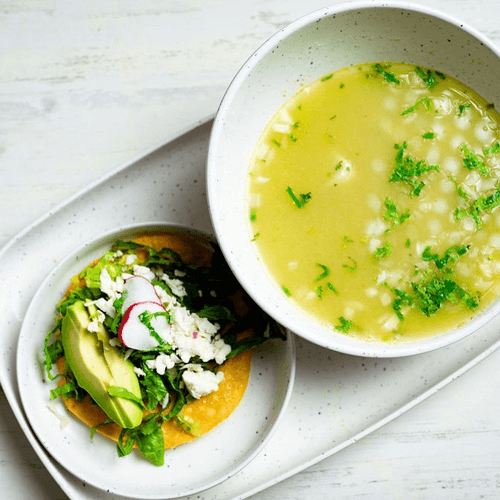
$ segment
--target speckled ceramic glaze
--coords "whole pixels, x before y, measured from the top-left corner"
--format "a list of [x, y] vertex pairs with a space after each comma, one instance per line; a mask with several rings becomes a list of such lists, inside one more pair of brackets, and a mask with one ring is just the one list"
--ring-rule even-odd
[[202, 243], [213, 241], [207, 234], [179, 224], [154, 222], [123, 226], [96, 237], [69, 255], [51, 271], [34, 296], [26, 312], [19, 338], [17, 354], [17, 375], [20, 395], [27, 418], [40, 441], [54, 459], [83, 482], [117, 495], [136, 498], [164, 498], [167, 490], [169, 499], [195, 493], [217, 485], [244, 468], [257, 456], [270, 439], [284, 414], [292, 392], [295, 370], [295, 356], [294, 337], [289, 335], [287, 341], [272, 341], [261, 346], [254, 352], [249, 380], [243, 399], [231, 416], [202, 438], [165, 452], [165, 465], [156, 468], [136, 454], [121, 458], [117, 455], [115, 443], [97, 434], [91, 441], [88, 428], [69, 415], [60, 398], [49, 403], [49, 391], [57, 385], [45, 382], [40, 375], [40, 366], [34, 361], [43, 354], [43, 341], [47, 332], [52, 328], [55, 309], [72, 277], [79, 273], [83, 268], [105, 253], [116, 239], [131, 239], [139, 234], [153, 230], [179, 231], [189, 235]]
[[244, 205], [246, 176], [252, 151], [265, 125], [282, 104], [303, 85], [329, 72], [349, 65], [371, 61], [400, 61], [433, 68], [455, 77], [476, 90], [490, 102], [500, 104], [500, 59], [498, 50], [482, 36], [462, 23], [437, 12], [410, 4], [383, 2], [364, 2], [338, 5], [311, 13], [282, 29], [260, 47], [239, 71], [227, 91], [215, 120], [209, 147], [207, 179], [209, 204], [213, 225], [222, 248], [233, 270], [246, 289], [265, 310], [297, 334], [321, 346], [350, 354], [378, 357], [404, 356], [434, 350], [463, 338], [486, 323], [497, 314], [500, 304], [495, 304], [469, 324], [457, 331], [449, 332], [430, 339], [400, 344], [370, 343], [337, 333], [315, 321], [289, 301], [258, 259], [247, 228], [248, 218]]

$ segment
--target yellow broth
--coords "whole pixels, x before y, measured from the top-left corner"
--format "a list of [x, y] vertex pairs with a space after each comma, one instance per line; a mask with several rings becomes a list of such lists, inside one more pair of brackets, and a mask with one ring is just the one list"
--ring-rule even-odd
[[431, 336], [461, 325], [480, 313], [498, 295], [500, 262], [500, 141], [499, 115], [490, 104], [461, 82], [437, 71], [402, 63], [367, 63], [338, 70], [307, 85], [289, 99], [270, 121], [254, 149], [247, 182], [247, 204], [251, 236], [261, 259], [284, 292], [304, 310], [337, 331], [371, 340], [391, 341]]

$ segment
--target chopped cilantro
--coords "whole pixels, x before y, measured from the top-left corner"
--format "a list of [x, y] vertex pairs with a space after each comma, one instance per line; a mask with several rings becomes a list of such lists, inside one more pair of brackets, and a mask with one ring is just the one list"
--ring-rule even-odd
[[422, 253], [422, 260], [427, 261], [425, 262], [433, 261], [438, 269], [442, 269], [451, 263], [451, 264], [455, 263], [458, 259], [468, 251], [470, 247], [469, 245], [454, 245], [447, 249], [441, 258], [436, 254], [431, 253], [431, 247], [427, 246]]
[[251, 209], [250, 214], [250, 221], [255, 222], [257, 218], [256, 210], [255, 209]]
[[442, 307], [445, 302], [449, 301], [453, 303], [461, 301], [471, 309], [478, 307], [478, 300], [472, 297], [466, 290], [461, 287], [453, 280], [447, 277], [441, 277], [435, 274], [428, 279], [417, 283], [412, 283], [412, 287], [415, 294], [415, 299], [420, 310], [427, 316], [434, 314]]
[[353, 273], [356, 272], [357, 268], [357, 263], [352, 257], [348, 256], [349, 261], [350, 259], [350, 264], [343, 264], [342, 267], [349, 270], [349, 271]]
[[500, 152], [500, 143], [496, 142], [498, 143], [494, 143], [492, 146], [483, 149], [483, 154], [486, 156], [497, 154], [499, 154]]
[[461, 150], [464, 155], [463, 161], [463, 165], [469, 170], [473, 170], [477, 169], [480, 174], [487, 177], [490, 177], [490, 173], [484, 162], [480, 157], [480, 156], [471, 151], [465, 144], [461, 148]]
[[384, 216], [383, 215], [384, 220], [391, 221], [392, 226], [399, 225], [403, 223], [410, 218], [410, 211], [408, 210], [400, 214], [395, 204], [391, 199], [387, 197], [384, 202], [384, 205], [386, 209]]
[[329, 276], [330, 272], [329, 268], [326, 266], [322, 264], [317, 263], [316, 265], [320, 267], [322, 271], [322, 272], [316, 279], [316, 281], [319, 281]]
[[458, 104], [459, 112], [460, 117], [466, 110], [470, 109], [472, 103], [468, 102], [464, 104]]
[[372, 65], [372, 69], [377, 73], [382, 75], [383, 76], [385, 81], [390, 83], [394, 83], [398, 85], [400, 84], [400, 81], [393, 73], [387, 70], [391, 67], [388, 65], [383, 65], [379, 63], [376, 64]]
[[431, 132], [426, 132], [428, 133], [424, 133], [422, 136], [423, 139], [434, 139], [435, 137], [435, 133]]
[[321, 285], [318, 285], [315, 289], [316, 294], [319, 299], [322, 299], [323, 295], [323, 289]]
[[392, 246], [391, 242], [386, 242], [385, 244], [377, 248], [374, 255], [376, 259], [381, 259], [386, 257], [390, 255], [392, 251]]
[[277, 147], [281, 147], [281, 143], [278, 140], [274, 139], [272, 141], [273, 145], [274, 143]]
[[389, 179], [389, 182], [403, 182], [409, 185], [411, 189], [410, 194], [418, 197], [425, 183], [417, 179], [427, 172], [434, 170], [439, 172], [439, 166], [426, 164], [425, 160], [414, 161], [409, 155], [405, 155], [405, 151], [407, 147], [406, 140], [402, 145], [396, 144], [395, 147], [398, 151], [395, 158], [396, 165]]
[[421, 106], [422, 106], [427, 110], [425, 111], [429, 111], [432, 106], [432, 101], [428, 98], [427, 97], [419, 100], [412, 106], [408, 108], [401, 112], [402, 117], [403, 116], [409, 114], [415, 111]]
[[338, 291], [331, 282], [328, 282], [327, 285], [328, 289], [330, 289], [333, 293], [337, 294], [339, 293]]
[[283, 286], [282, 285], [282, 289], [286, 296], [287, 295], [289, 297], [291, 296], [291, 292], [290, 291], [287, 287]]
[[397, 316], [400, 321], [404, 320], [404, 316], [401, 309], [405, 306], [413, 306], [413, 297], [409, 294], [403, 290], [398, 288], [392, 289], [395, 296], [395, 298], [392, 303], [393, 309]]
[[435, 86], [439, 84], [439, 80], [445, 80], [445, 76], [442, 72], [434, 71], [429, 69], [425, 70], [417, 66], [415, 70], [417, 75], [424, 81], [428, 88], [432, 90]]
[[339, 331], [346, 334], [349, 332], [352, 326], [352, 321], [346, 319], [342, 316], [338, 318], [340, 324], [335, 326], [335, 330]]
[[302, 208], [310, 199], [311, 197], [311, 193], [301, 194], [297, 197], [292, 189], [289, 185], [286, 190], [286, 191], [294, 203], [298, 208]]
[[333, 73], [329, 73], [331, 74], [326, 75], [321, 78], [321, 81], [326, 81], [330, 80], [333, 76]]
[[408, 238], [405, 242], [405, 246], [406, 248], [410, 248], [411, 244], [411, 240]]
[[480, 197], [473, 201], [466, 209], [462, 209], [458, 208], [455, 211], [455, 219], [458, 220], [465, 216], [471, 216], [474, 220], [478, 228], [482, 228], [482, 222], [480, 217], [481, 213], [486, 210], [490, 210], [500, 205], [500, 186], [496, 191], [491, 194]]
[[291, 133], [289, 134], [288, 135], [289, 139], [293, 142], [297, 142], [297, 137]]

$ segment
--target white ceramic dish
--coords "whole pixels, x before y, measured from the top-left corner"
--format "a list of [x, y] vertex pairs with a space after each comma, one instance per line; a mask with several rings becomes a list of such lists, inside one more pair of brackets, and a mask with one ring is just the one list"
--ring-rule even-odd
[[123, 458], [117, 456], [115, 443], [97, 434], [90, 440], [89, 428], [69, 415], [60, 399], [49, 402], [49, 390], [54, 384], [44, 382], [40, 362], [43, 352], [43, 338], [53, 323], [55, 307], [74, 275], [106, 251], [116, 238], [128, 239], [147, 229], [167, 227], [189, 232], [209, 241], [208, 235], [171, 224], [136, 224], [109, 232], [84, 245], [66, 258], [50, 273], [34, 296], [26, 314], [19, 337], [17, 357], [17, 374], [20, 394], [25, 413], [34, 432], [47, 451], [66, 469], [84, 482], [111, 493], [134, 498], [172, 498], [195, 493], [214, 486], [235, 474], [251, 462], [267, 443], [279, 424], [291, 396], [295, 371], [294, 337], [290, 334], [287, 341], [269, 342], [257, 349], [253, 357], [249, 383], [243, 399], [233, 414], [208, 434], [192, 442], [165, 452], [165, 466], [155, 467], [135, 453]]
[[[32, 469], [31, 481], [50, 481], [49, 474], [71, 500], [114, 500], [126, 498], [94, 487], [70, 473], [50, 456], [29, 425], [21, 404], [16, 373], [16, 348], [25, 311], [47, 274], [73, 250], [118, 225], [127, 225], [136, 220], [172, 220], [181, 225], [197, 228], [212, 234], [205, 198], [205, 159], [212, 121], [211, 119], [167, 139], [162, 146], [140, 154], [63, 203], [18, 234], [0, 252], [0, 273], [2, 280], [0, 291], [0, 325], [2, 329], [2, 348], [0, 352], [0, 383], [18, 423], [45, 470]], [[238, 499], [246, 498], [344, 449], [408, 411], [437, 392], [499, 349], [500, 318], [497, 317], [472, 335], [443, 349], [416, 356], [370, 360], [327, 350], [301, 339], [297, 338], [297, 370], [291, 401], [281, 423], [263, 451], [243, 469], [232, 477], [202, 493], [205, 500]], [[114, 213], [113, 219], [102, 217], [102, 213]], [[196, 494], [182, 498], [192, 500], [201, 496]], [[168, 178], [165, 184], [156, 181], [160, 178]]]
[[337, 333], [300, 310], [288, 299], [260, 261], [251, 240], [250, 230], [245, 232], [249, 218], [245, 205], [245, 183], [252, 151], [265, 125], [282, 104], [305, 84], [329, 72], [349, 65], [371, 61], [401, 61], [434, 68], [459, 79], [473, 88], [491, 102], [500, 104], [500, 54], [497, 48], [480, 34], [460, 22], [433, 10], [405, 3], [355, 2], [318, 10], [297, 20], [278, 32], [261, 46], [242, 67], [228, 88], [215, 119], [209, 145], [207, 177], [207, 191], [212, 222], [220, 245], [234, 273], [250, 295], [272, 316], [299, 335], [326, 348], [356, 355], [375, 357], [405, 356], [437, 349], [463, 338], [491, 320], [499, 312], [500, 300], [463, 328], [428, 339], [398, 344], [375, 342], [370, 343]]

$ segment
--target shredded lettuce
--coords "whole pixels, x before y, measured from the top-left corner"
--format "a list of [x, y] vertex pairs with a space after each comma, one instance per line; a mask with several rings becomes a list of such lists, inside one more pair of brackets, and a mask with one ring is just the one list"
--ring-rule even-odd
[[[189, 311], [220, 325], [219, 331], [224, 333], [223, 340], [232, 348], [226, 359], [233, 358], [242, 352], [260, 345], [271, 338], [286, 339], [285, 335], [280, 326], [245, 296], [244, 313], [238, 311], [231, 298], [242, 293], [239, 285], [230, 271], [218, 247], [215, 244], [211, 268], [199, 267], [184, 263], [177, 253], [168, 248], [157, 251], [150, 247], [133, 242], [117, 240], [98, 262], [89, 266], [73, 279], [71, 289], [57, 306], [58, 316], [55, 321], [55, 326], [47, 333], [44, 343], [44, 368], [51, 380], [59, 376], [52, 373], [55, 363], [64, 353], [59, 336], [62, 320], [68, 307], [77, 301], [92, 302], [100, 298], [109, 299], [101, 290], [100, 276], [104, 268], [113, 279], [125, 272], [131, 272], [133, 259], [127, 257], [140, 253], [145, 260], [140, 265], [163, 272], [171, 279], [180, 279], [187, 294], [181, 297], [176, 296], [164, 281], [154, 279], [153, 284], [159, 286]], [[163, 341], [155, 348], [148, 351], [129, 350], [123, 345], [121, 349], [140, 374], [138, 378], [141, 392], [141, 400], [122, 387], [114, 386], [107, 389], [110, 395], [135, 401], [152, 413], [148, 414], [137, 429], [123, 429], [117, 444], [118, 456], [128, 455], [136, 444], [144, 457], [156, 465], [163, 465], [164, 445], [161, 426], [164, 421], [171, 420], [193, 435], [199, 435], [200, 424], [184, 414], [183, 408], [193, 400], [182, 380], [182, 371], [174, 367], [161, 374], [149, 367], [147, 362], [155, 359], [159, 353], [172, 354], [173, 347]], [[62, 375], [66, 383], [51, 391], [51, 397], [75, 397], [80, 400], [88, 394], [78, 386], [71, 372], [67, 369]], [[122, 305], [125, 298], [125, 293], [113, 302], [114, 316], [105, 315], [104, 326], [112, 339], [116, 338], [122, 318]], [[214, 363], [207, 363], [194, 356], [190, 362], [201, 365], [203, 369], [217, 371], [219, 366]], [[140, 320], [155, 333], [151, 323], [152, 316], [144, 315]], [[251, 329], [252, 335], [241, 340], [239, 334]], [[167, 407], [163, 408], [164, 401], [171, 401]], [[91, 432], [97, 431], [97, 426]]]

